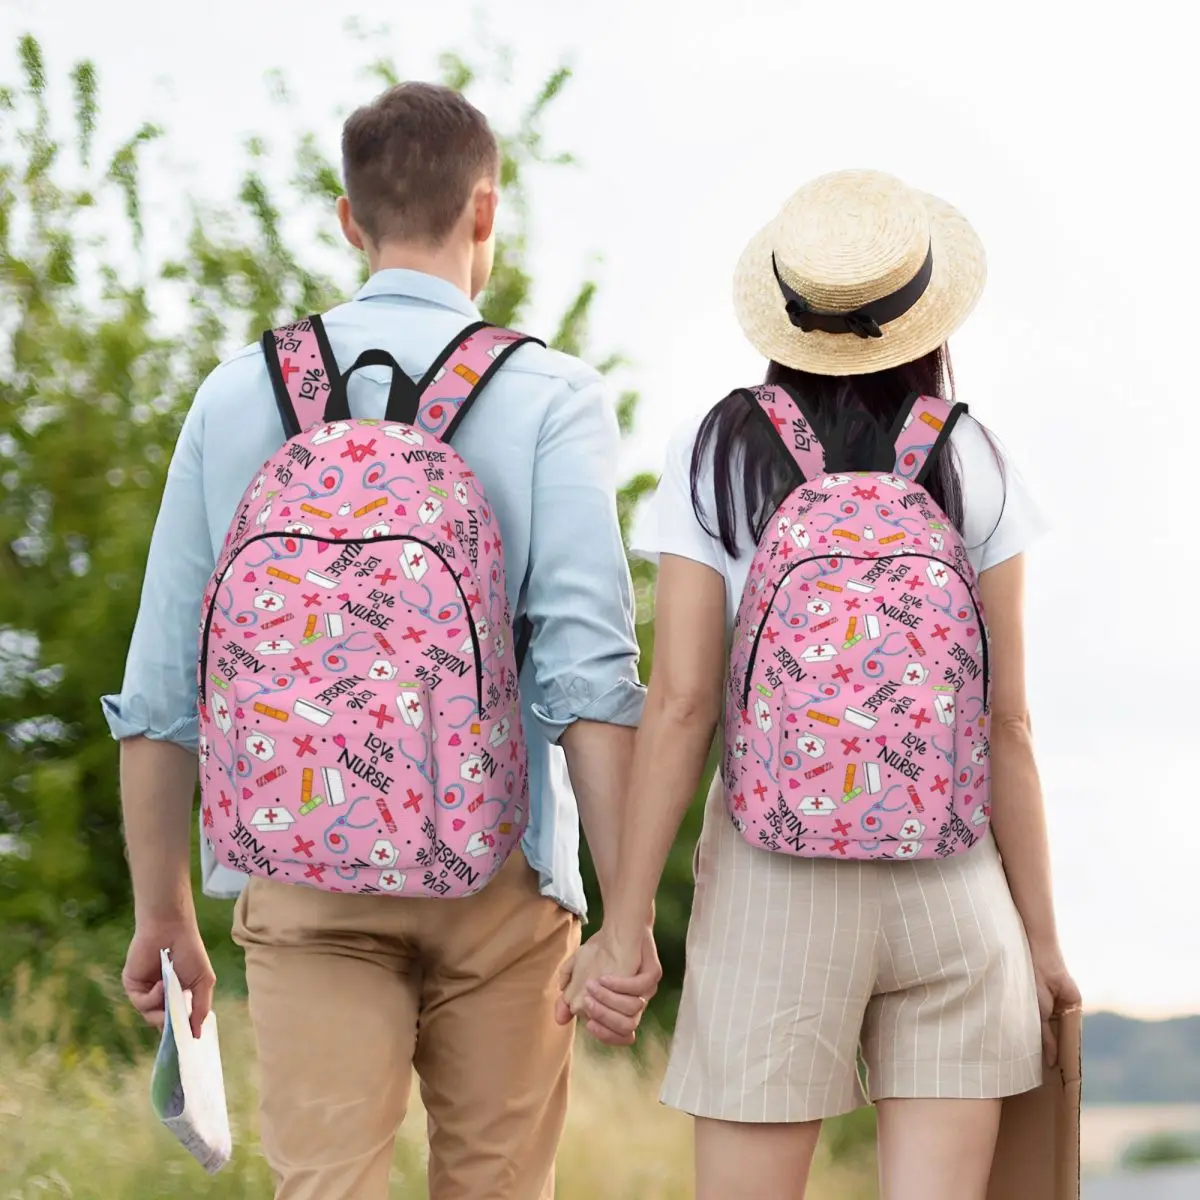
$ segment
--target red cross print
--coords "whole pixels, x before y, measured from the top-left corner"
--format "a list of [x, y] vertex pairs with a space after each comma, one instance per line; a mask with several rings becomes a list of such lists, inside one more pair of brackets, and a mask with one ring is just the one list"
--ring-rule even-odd
[[375, 857], [381, 862], [385, 863], [389, 856], [388, 849], [381, 847], [375, 851]]
[[403, 808], [419, 813], [422, 800], [420, 795], [409, 788], [407, 790], [408, 798], [404, 803]]
[[348, 527], [337, 528], [331, 527], [329, 531], [332, 538], [341, 538], [347, 533]]
[[427, 631], [418, 630], [411, 626], [407, 626], [407, 631], [403, 636], [402, 640], [408, 640], [420, 645]]
[[859, 498], [869, 500], [878, 500], [878, 495], [877, 489], [874, 485], [868, 489], [857, 486], [853, 490], [853, 495]]
[[747, 804], [744, 793], [739, 793], [734, 796], [734, 805], [735, 811], [745, 811], [747, 808]]
[[471, 779], [473, 781], [477, 780], [483, 771], [479, 763], [473, 763], [467, 773]]
[[774, 644], [778, 635], [776, 629], [769, 627], [764, 629], [762, 635], [769, 643]]
[[900, 845], [897, 850], [897, 853], [901, 856], [908, 856], [912, 854], [913, 850], [912, 846], [906, 843]]
[[844, 856], [846, 855], [846, 848], [849, 842], [845, 840], [836, 839], [831, 841], [830, 848], [832, 852], [836, 852]]
[[267, 649], [274, 651], [280, 649], [280, 644], [277, 640], [273, 639], [266, 644]]
[[759, 612], [765, 615], [769, 610], [769, 605], [765, 598], [758, 602], [758, 608]]
[[380, 582], [381, 586], [385, 586], [393, 580], [399, 578], [386, 566], [384, 572], [378, 574], [374, 577]]
[[307, 857], [312, 858], [312, 849], [314, 845], [314, 841], [310, 840], [305, 840], [301, 835], [296, 835], [293, 852], [305, 854]]
[[937, 791], [940, 795], [945, 795], [945, 789], [949, 782], [948, 779], [935, 774], [935, 780], [931, 787], [932, 791]]
[[842, 738], [843, 752], [847, 756], [860, 752], [859, 738], [857, 736], [850, 738]]
[[369, 710], [368, 715], [374, 717], [377, 723], [377, 729], [382, 730], [386, 723], [394, 723], [395, 719], [387, 711], [382, 702], [376, 710]]
[[949, 627], [946, 627], [936, 623], [932, 632], [932, 636], [944, 642], [948, 639]]
[[260, 598], [260, 606], [264, 609], [268, 610], [274, 608], [277, 602], [273, 596], [268, 595]]
[[844, 683], [849, 680], [852, 670], [843, 665], [839, 665], [832, 673], [835, 678]]
[[326, 868], [324, 864], [316, 864], [314, 863], [307, 866], [305, 877], [315, 879], [318, 883], [323, 882], [323, 873]]
[[761, 804], [764, 797], [768, 794], [768, 790], [761, 781], [758, 782], [753, 790], [758, 797]]
[[312, 665], [311, 660], [304, 660], [297, 656], [291, 665], [293, 671], [299, 674], [303, 674], [307, 675]]
[[817, 743], [810, 738], [805, 741], [804, 746], [805, 752], [811, 755], [816, 753], [819, 748]]
[[385, 663], [381, 663], [374, 668], [373, 669], [372, 674], [379, 678], [385, 678], [388, 674], [390, 668]]
[[931, 723], [931, 719], [928, 717], [925, 709], [922, 708], [915, 713], [910, 713], [909, 718], [914, 722], [915, 726], [918, 730], [926, 723]]
[[215, 819], [213, 815], [211, 806], [206, 806], [203, 811], [203, 823], [205, 828], [213, 827]]
[[284, 358], [281, 369], [285, 385], [287, 384], [291, 374], [299, 372], [300, 368], [293, 364], [289, 356]]
[[918, 832], [918, 828], [914, 823], [910, 822], [902, 828], [902, 834], [906, 837], [914, 837]]
[[219, 639], [225, 636], [225, 628], [214, 622], [211, 628], [211, 635]]
[[363, 445], [356, 445], [352, 440], [348, 439], [347, 444], [340, 457], [349, 457], [356, 463], [361, 463], [368, 456], [375, 457], [375, 438]]
[[305, 607], [308, 608], [319, 605], [321, 602], [320, 594], [302, 594], [302, 598], [304, 601]]
[[915, 664], [906, 670], [906, 681], [915, 683], [921, 679], [922, 672], [920, 667]]
[[232, 801], [222, 790], [220, 794], [221, 798], [218, 805], [223, 811], [228, 818], [228, 816], [232, 807]]
[[414, 713], [418, 712], [420, 707], [418, 699], [413, 695], [406, 703], [405, 707], [410, 713]]
[[320, 432], [327, 438], [332, 438], [337, 432], [336, 426], [331, 423], [326, 423]]
[[477, 607], [481, 602], [481, 595], [477, 592], [472, 592], [467, 598], [468, 605], [472, 608]]
[[770, 419], [782, 436], [787, 423], [785, 419], [781, 418], [776, 414], [775, 409], [772, 407], [767, 409]]
[[302, 737], [293, 737], [293, 741], [297, 747], [297, 757], [302, 759], [305, 754], [311, 754], [315, 756], [317, 752], [313, 745], [313, 736], [307, 734]]
[[849, 598], [844, 602], [844, 607], [849, 611], [858, 610], [861, 606], [861, 601], [856, 598]]
[[267, 748], [261, 739], [258, 739], [253, 743], [251, 748], [256, 755], [262, 755]]
[[448, 521], [440, 527], [447, 540], [449, 540], [454, 537], [454, 528], [451, 523]]
[[381, 877], [381, 880], [386, 886], [391, 887], [397, 883], [397, 877], [393, 874], [389, 872], [388, 874]]
[[414, 570], [419, 570], [424, 562], [424, 556], [419, 550], [413, 552], [410, 563]]
[[272, 808], [267, 810], [264, 814], [264, 818], [269, 824], [273, 825], [278, 819], [278, 812]]
[[851, 828], [849, 824], [843, 820], [840, 820], [833, 825], [834, 831], [841, 837], [846, 837], [848, 834]]
[[791, 545], [786, 541], [781, 541], [780, 546], [779, 555], [786, 560], [793, 552]]

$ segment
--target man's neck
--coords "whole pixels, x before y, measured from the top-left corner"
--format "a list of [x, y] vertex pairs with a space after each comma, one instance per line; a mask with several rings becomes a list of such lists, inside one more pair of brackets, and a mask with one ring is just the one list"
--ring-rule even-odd
[[470, 299], [471, 273], [470, 251], [459, 247], [445, 246], [434, 249], [419, 246], [385, 242], [375, 253], [368, 255], [368, 265], [371, 275], [386, 269], [403, 269], [418, 272], [445, 280], [457, 288]]

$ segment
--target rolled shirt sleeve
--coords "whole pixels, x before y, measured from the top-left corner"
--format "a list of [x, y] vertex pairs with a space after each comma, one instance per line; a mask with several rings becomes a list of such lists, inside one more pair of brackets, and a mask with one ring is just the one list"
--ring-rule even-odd
[[533, 626], [530, 654], [541, 698], [531, 709], [545, 736], [554, 744], [577, 719], [635, 727], [640, 721], [645, 695], [637, 670], [639, 651], [635, 632], [633, 588], [616, 509], [617, 465], [620, 436], [615, 411], [603, 381], [597, 376], [576, 389], [565, 385], [550, 403], [541, 429], [534, 463], [530, 548], [525, 610]]
[[113, 737], [121, 740], [138, 736], [169, 741], [194, 751], [198, 744], [197, 667], [200, 611], [204, 590], [216, 563], [206, 513], [201, 467], [204, 384], [184, 422], [169, 468], [161, 505], [152, 536], [138, 614], [133, 632], [120, 694], [103, 695], [101, 703]]

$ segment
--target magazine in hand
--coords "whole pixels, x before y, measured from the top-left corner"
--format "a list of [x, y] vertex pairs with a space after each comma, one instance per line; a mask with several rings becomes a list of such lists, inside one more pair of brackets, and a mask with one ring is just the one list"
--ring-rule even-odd
[[151, 1082], [151, 1099], [156, 1115], [209, 1174], [215, 1174], [229, 1161], [232, 1146], [221, 1063], [215, 1012], [210, 1011], [203, 1023], [198, 1039], [192, 1035], [189, 1018], [189, 1000], [175, 975], [168, 950], [161, 951], [165, 1020], [161, 1043], [154, 1064]]

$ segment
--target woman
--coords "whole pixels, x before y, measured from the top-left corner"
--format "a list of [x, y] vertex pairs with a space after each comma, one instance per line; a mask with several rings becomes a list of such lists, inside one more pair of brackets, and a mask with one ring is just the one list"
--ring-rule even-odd
[[[974, 687], [990, 711], [990, 796], [956, 796], [965, 817], [942, 827], [942, 842], [855, 841], [827, 837], [785, 845], [765, 828], [753, 845], [754, 804], [739, 792], [731, 809], [719, 773], [709, 795], [695, 862], [696, 892], [687, 945], [687, 974], [662, 1100], [695, 1116], [697, 1195], [703, 1200], [802, 1197], [821, 1122], [870, 1100], [877, 1105], [883, 1200], [984, 1200], [1002, 1097], [1034, 1088], [1056, 1052], [1048, 1016], [1080, 998], [1060, 953], [1052, 905], [1047, 838], [1026, 700], [1022, 606], [1024, 550], [1042, 530], [1035, 507], [982, 427], [930, 400], [919, 411], [946, 434], [918, 451], [931, 457], [923, 485], [937, 508], [903, 510], [890, 486], [904, 489], [913, 396], [945, 398], [953, 388], [947, 343], [983, 290], [984, 258], [977, 236], [956, 210], [881, 173], [842, 171], [802, 188], [749, 246], [736, 270], [735, 303], [744, 334], [770, 362], [766, 379], [786, 392], [734, 393], [673, 441], [642, 550], [660, 561], [654, 667], [625, 810], [616, 901], [571, 968], [564, 999], [577, 1016], [625, 1014], [631, 1034], [642, 1004], [628, 995], [641, 956], [641, 937], [666, 857], [701, 775], [722, 710], [727, 713], [724, 775], [737, 772], [756, 737], [747, 664], [736, 649], [749, 636], [785, 629], [757, 582], [735, 629], [751, 565], [811, 543], [822, 529], [846, 539], [804, 579], [889, 560], [882, 539], [903, 545], [927, 516], [949, 519], [929, 522], [925, 550], [960, 545], [962, 643], [983, 650], [968, 613], [987, 613], [987, 665], [929, 693], [949, 722]], [[919, 678], [923, 642], [944, 635], [932, 590], [902, 557], [891, 558], [892, 578], [915, 579], [900, 602], [859, 610], [862, 629], [919, 647], [908, 655]], [[776, 808], [794, 832], [823, 828], [821, 785], [781, 784], [785, 757], [761, 751]], [[842, 732], [856, 749], [881, 710], [926, 720], [926, 710], [876, 703], [855, 683], [857, 728], [814, 725], [804, 752], [822, 756]], [[822, 486], [865, 497], [840, 510], [880, 514], [856, 533], [793, 520], [800, 493], [820, 512]], [[790, 678], [821, 678], [821, 657], [855, 644], [854, 624], [774, 655]], [[824, 578], [790, 626], [807, 630], [842, 587]], [[842, 814], [880, 823], [847, 762]], [[891, 764], [919, 779], [931, 807], [945, 781], [896, 758]], [[983, 780], [989, 743], [978, 740], [962, 778]], [[815, 473], [810, 464], [823, 447], [824, 471], [875, 470], [876, 480]], [[879, 791], [879, 763], [863, 761], [859, 778]], [[784, 413], [753, 411], [772, 396], [795, 401]], [[758, 731], [786, 718], [763, 699]], [[968, 755], [956, 741], [944, 757], [962, 773]], [[904, 744], [939, 747], [935, 728]], [[853, 659], [869, 676], [885, 669], [869, 656]], [[731, 630], [737, 686], [728, 688]], [[987, 727], [968, 713], [971, 738]]]

